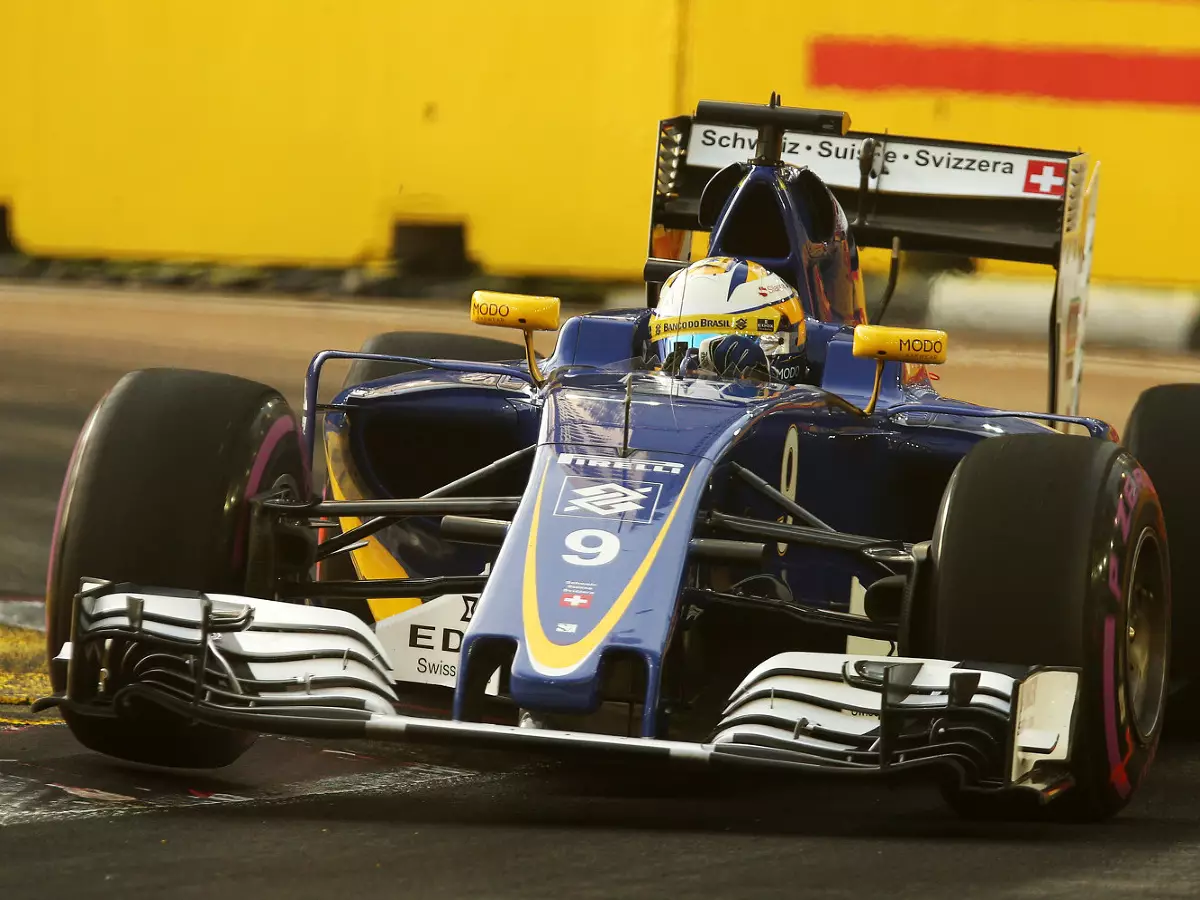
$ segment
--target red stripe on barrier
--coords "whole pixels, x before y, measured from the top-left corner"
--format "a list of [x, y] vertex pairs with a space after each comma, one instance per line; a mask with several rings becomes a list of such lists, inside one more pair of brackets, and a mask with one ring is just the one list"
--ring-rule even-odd
[[1023, 49], [961, 44], [921, 44], [909, 42], [825, 37], [815, 39], [811, 47], [809, 80], [812, 85], [870, 91], [891, 89], [968, 92], [998, 95], [1036, 96], [1066, 100], [1200, 106], [1200, 54], [1177, 54], [1069, 49]]

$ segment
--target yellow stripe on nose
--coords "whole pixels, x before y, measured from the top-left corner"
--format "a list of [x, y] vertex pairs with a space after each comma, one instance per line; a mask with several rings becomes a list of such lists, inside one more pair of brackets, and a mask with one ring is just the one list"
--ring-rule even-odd
[[536, 667], [551, 673], [565, 673], [582, 663], [602, 642], [621, 619], [644, 581], [686, 494], [692, 475], [688, 475], [676, 501], [645, 556], [615, 602], [592, 630], [576, 642], [564, 645], [557, 644], [549, 640], [541, 624], [537, 593], [536, 553], [542, 496], [549, 467], [548, 463], [539, 486], [531, 524], [529, 546], [525, 562], [523, 585], [523, 611], [525, 642], [531, 661]]
[[[366, 580], [409, 577], [407, 571], [395, 557], [387, 550], [376, 535], [366, 537], [366, 546], [350, 551], [355, 568], [360, 578]], [[378, 622], [421, 605], [422, 601], [418, 598], [371, 598], [368, 603], [374, 619]], [[346, 500], [346, 496], [336, 477], [330, 450], [326, 441], [327, 479], [334, 500]], [[338, 518], [343, 533], [362, 524], [362, 519], [351, 517]]]

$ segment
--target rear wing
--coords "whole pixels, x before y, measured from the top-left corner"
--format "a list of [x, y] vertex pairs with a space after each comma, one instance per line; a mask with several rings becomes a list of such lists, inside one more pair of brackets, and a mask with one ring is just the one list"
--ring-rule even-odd
[[[761, 137], [774, 141], [783, 162], [812, 169], [831, 189], [847, 215], [858, 246], [890, 249], [897, 238], [902, 249], [1050, 265], [1057, 271], [1056, 288], [1050, 315], [1050, 412], [1077, 415], [1084, 327], [1099, 170], [1084, 153], [845, 131], [828, 125], [844, 113], [702, 101], [695, 116], [680, 116], [659, 122], [646, 280], [655, 287], [676, 262], [689, 259], [692, 233], [709, 230], [699, 221], [700, 196], [709, 179], [725, 165], [752, 160]], [[878, 142], [869, 173], [860, 172], [860, 152], [867, 138]]]

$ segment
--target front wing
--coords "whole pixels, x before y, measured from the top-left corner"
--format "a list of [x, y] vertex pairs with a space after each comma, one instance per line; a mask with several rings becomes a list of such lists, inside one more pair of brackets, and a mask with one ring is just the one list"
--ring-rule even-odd
[[56, 662], [68, 667], [68, 690], [51, 701], [81, 715], [120, 717], [128, 705], [147, 700], [197, 721], [242, 730], [319, 738], [368, 739], [539, 750], [557, 754], [580, 752], [803, 772], [878, 774], [933, 767], [952, 770], [966, 787], [982, 790], [1029, 788], [1047, 796], [1068, 785], [1079, 678], [1075, 670], [997, 666], [965, 667], [957, 662], [819, 653], [786, 653], [766, 661], [749, 674], [733, 696], [711, 740], [701, 743], [423, 718], [396, 714], [391, 662], [374, 634], [354, 615], [338, 610], [238, 596], [141, 589], [132, 585], [96, 584], [76, 596], [73, 635]]

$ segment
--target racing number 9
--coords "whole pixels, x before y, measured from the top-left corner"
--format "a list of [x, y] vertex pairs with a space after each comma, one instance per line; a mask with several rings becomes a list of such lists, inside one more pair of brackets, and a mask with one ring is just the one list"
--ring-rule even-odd
[[588, 566], [601, 566], [610, 563], [620, 551], [620, 539], [615, 535], [599, 529], [581, 529], [569, 533], [565, 539], [566, 548], [575, 552], [561, 555], [564, 561], [573, 565]]
[[[798, 429], [796, 425], [790, 425], [786, 434], [781, 463], [780, 490], [790, 500], [795, 501], [796, 497], [798, 469], [798, 452], [799, 446]], [[788, 547], [787, 543], [777, 543], [777, 553], [782, 556], [786, 553]], [[791, 515], [780, 516], [779, 521], [786, 524], [793, 524], [793, 519]]]

